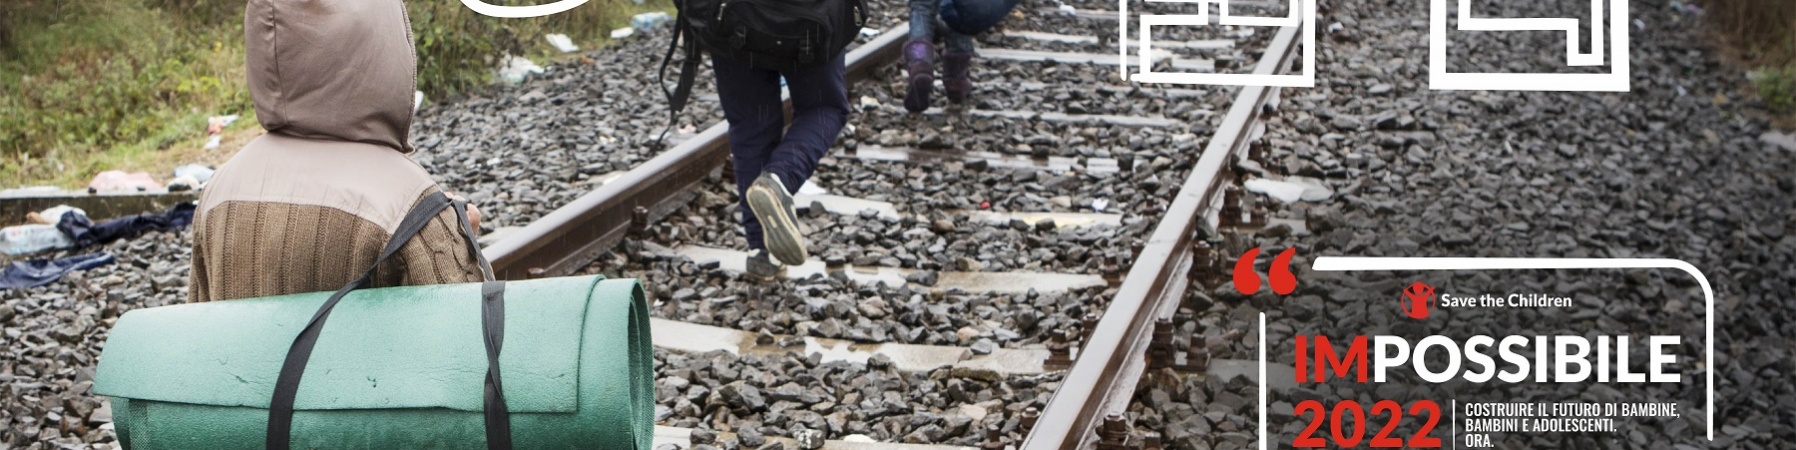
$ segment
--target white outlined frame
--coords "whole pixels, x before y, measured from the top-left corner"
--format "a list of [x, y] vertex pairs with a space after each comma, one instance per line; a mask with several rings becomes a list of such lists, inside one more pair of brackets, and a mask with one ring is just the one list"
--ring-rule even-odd
[[[1120, 69], [1125, 80], [1150, 83], [1238, 86], [1315, 87], [1315, 40], [1316, 0], [1287, 0], [1290, 6], [1287, 17], [1232, 16], [1229, 11], [1230, 0], [1146, 0], [1153, 2], [1176, 3], [1195, 3], [1199, 5], [1199, 14], [1158, 15], [1146, 14], [1140, 16], [1138, 72], [1131, 74], [1129, 70], [1128, 0], [1118, 0], [1119, 30], [1118, 40]], [[1252, 73], [1228, 74], [1206, 73], [1173, 73], [1153, 71], [1151, 28], [1155, 26], [1209, 26], [1208, 7], [1212, 2], [1220, 6], [1217, 25], [1280, 27], [1300, 26], [1303, 38], [1300, 50], [1304, 56], [1300, 74]]]
[[1567, 66], [1601, 66], [1604, 62], [1602, 1], [1610, 2], [1608, 28], [1613, 60], [1610, 73], [1449, 73], [1446, 67], [1447, 0], [1431, 0], [1430, 21], [1430, 90], [1504, 90], [1529, 91], [1626, 92], [1630, 90], [1629, 37], [1629, 0], [1592, 0], [1592, 53], [1578, 53], [1579, 35], [1579, 20], [1574, 18], [1470, 18], [1468, 0], [1457, 0], [1458, 31], [1565, 31]]
[[[1700, 285], [1705, 298], [1705, 338], [1704, 365], [1706, 392], [1705, 421], [1708, 441], [1714, 441], [1714, 374], [1716, 370], [1713, 362], [1714, 330], [1714, 295], [1712, 287], [1704, 274], [1694, 266], [1682, 260], [1662, 258], [1494, 258], [1440, 257], [1354, 257], [1320, 256], [1313, 263], [1311, 269], [1315, 271], [1434, 271], [1501, 270], [1677, 269], [1692, 275]], [[1267, 382], [1267, 345], [1265, 340], [1266, 314], [1262, 311], [1259, 315], [1259, 438], [1261, 450], [1268, 450], [1269, 438], [1267, 412], [1269, 408]]]

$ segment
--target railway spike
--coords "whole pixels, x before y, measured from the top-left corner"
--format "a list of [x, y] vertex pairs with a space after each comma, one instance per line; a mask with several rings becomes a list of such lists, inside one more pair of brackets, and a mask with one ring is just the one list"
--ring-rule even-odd
[[1162, 318], [1155, 321], [1148, 349], [1146, 362], [1149, 369], [1158, 369], [1172, 366], [1174, 357], [1172, 337], [1173, 327], [1171, 319]]
[[1090, 342], [1100, 317], [1098, 313], [1087, 313], [1082, 319], [1081, 328], [1082, 326], [1082, 335], [1081, 342]]
[[639, 205], [633, 208], [632, 213], [630, 232], [637, 237], [641, 237], [646, 236], [650, 228], [649, 210], [643, 206]]
[[1055, 330], [1051, 335], [1050, 339], [1046, 346], [1049, 350], [1049, 355], [1042, 365], [1045, 370], [1053, 371], [1064, 370], [1070, 368], [1072, 361], [1070, 355], [1071, 344], [1068, 340], [1065, 330]]
[[1219, 228], [1233, 228], [1241, 225], [1242, 210], [1241, 205], [1242, 196], [1240, 187], [1229, 185], [1224, 190], [1223, 205], [1220, 211], [1219, 224]]
[[981, 448], [987, 450], [1004, 450], [1006, 446], [1003, 441], [1003, 434], [999, 425], [993, 425], [986, 428], [984, 441], [980, 445]]
[[1161, 450], [1164, 448], [1161, 442], [1161, 435], [1156, 432], [1149, 431], [1143, 433], [1143, 450]]
[[1137, 446], [1130, 445], [1128, 441], [1128, 425], [1123, 417], [1119, 414], [1108, 414], [1098, 428], [1099, 440], [1096, 447], [1100, 450], [1136, 450]]
[[1122, 271], [1117, 261], [1118, 258], [1101, 258], [1101, 263], [1099, 269], [1102, 278], [1109, 284], [1114, 286], [1120, 283], [1122, 278]]
[[1021, 431], [1026, 435], [1033, 429], [1040, 417], [1040, 411], [1035, 407], [1027, 407], [1021, 414], [1019, 423], [1021, 427]]
[[1214, 286], [1214, 276], [1216, 272], [1215, 253], [1211, 244], [1207, 241], [1199, 240], [1193, 244], [1193, 257], [1188, 276], [1191, 281], [1207, 288]]

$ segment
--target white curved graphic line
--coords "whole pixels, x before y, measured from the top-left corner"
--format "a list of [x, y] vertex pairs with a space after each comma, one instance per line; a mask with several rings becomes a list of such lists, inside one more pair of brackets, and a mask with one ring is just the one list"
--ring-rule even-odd
[[460, 0], [464, 5], [479, 14], [499, 18], [524, 18], [545, 16], [559, 13], [570, 10], [587, 2], [587, 0], [562, 0], [550, 4], [526, 6], [506, 6], [489, 4], [479, 0]]

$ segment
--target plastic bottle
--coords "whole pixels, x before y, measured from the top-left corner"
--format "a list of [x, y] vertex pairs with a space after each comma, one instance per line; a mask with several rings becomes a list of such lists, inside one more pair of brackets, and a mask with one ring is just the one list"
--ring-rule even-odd
[[13, 226], [0, 229], [0, 253], [11, 255], [22, 255], [72, 247], [74, 243], [54, 225], [35, 224]]
[[646, 31], [654, 28], [660, 24], [671, 20], [671, 16], [663, 12], [649, 12], [638, 14], [632, 17], [631, 23], [634, 28]]

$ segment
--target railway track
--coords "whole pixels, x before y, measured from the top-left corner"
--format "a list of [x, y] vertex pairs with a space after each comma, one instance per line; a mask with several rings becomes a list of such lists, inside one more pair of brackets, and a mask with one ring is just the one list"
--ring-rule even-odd
[[[1623, 435], [1499, 436], [1498, 447], [1774, 447], [1789, 440], [1787, 355], [1790, 240], [1786, 234], [1788, 146], [1724, 80], [1741, 76], [1701, 43], [1708, 32], [1679, 9], [1637, 8], [1636, 90], [1624, 96], [1429, 91], [1417, 46], [1431, 31], [1414, 17], [1428, 2], [1332, 3], [1320, 85], [1303, 91], [1138, 85], [1117, 80], [1114, 1], [1026, 0], [1007, 30], [981, 38], [976, 105], [912, 115], [897, 110], [901, 72], [885, 58], [865, 58], [850, 99], [858, 111], [801, 204], [817, 260], [773, 284], [740, 279], [733, 199], [714, 122], [702, 84], [682, 148], [648, 148], [665, 115], [650, 84], [664, 29], [553, 65], [541, 77], [424, 107], [414, 130], [418, 159], [446, 187], [480, 204], [508, 279], [581, 272], [640, 278], [654, 292], [657, 449], [790, 448], [958, 449], [962, 448], [1239, 449], [1256, 448], [1256, 428], [1290, 437], [1304, 426], [1293, 405], [1310, 399], [1397, 398], [1421, 382], [1301, 384], [1276, 363], [1264, 377], [1250, 361], [1261, 351], [1290, 364], [1296, 332], [1338, 335], [1427, 332], [1389, 313], [1390, 302], [1342, 303], [1340, 292], [1396, 290], [1382, 281], [1306, 274], [1298, 293], [1246, 297], [1216, 275], [1247, 247], [1300, 247], [1304, 255], [1671, 256], [1705, 268], [1722, 298], [1714, 364], [1684, 364], [1682, 374], [1714, 377], [1718, 408], [1703, 408], [1700, 387], [1591, 388], [1576, 394], [1681, 399], [1685, 417], [1638, 427]], [[181, 303], [186, 296], [192, 233], [175, 231], [106, 245], [119, 263], [70, 274], [46, 287], [1, 292], [0, 448], [118, 448], [110, 405], [91, 393], [95, 363], [116, 319], [128, 310]], [[1604, 328], [1698, 337], [1705, 314], [1685, 297], [1697, 288], [1678, 277], [1619, 273], [1570, 285], [1528, 275], [1451, 280], [1488, 291], [1522, 288], [1604, 300], [1567, 313], [1469, 314], [1453, 334], [1568, 333], [1538, 319], [1589, 320]], [[1165, 36], [1176, 69], [1277, 70], [1291, 50], [1271, 36], [1222, 31]], [[1253, 194], [1228, 194], [1240, 176], [1328, 178], [1330, 200], [1254, 211]], [[1459, 392], [1459, 401], [1573, 397], [1555, 386], [1485, 386]], [[900, 23], [901, 1], [875, 0], [875, 29]], [[1518, 59], [1496, 50], [1464, 61], [1483, 69], [1512, 69]], [[1560, 40], [1469, 36], [1471, 44], [1552, 46]], [[1522, 16], [1560, 16], [1564, 5], [1524, 4]], [[529, 238], [509, 230], [554, 212]], [[1175, 3], [1128, 4], [1137, 13]], [[1704, 426], [1718, 427], [1708, 443], [1697, 437]]]
[[[1072, 385], [1098, 359], [1099, 347], [1132, 324], [1115, 321], [1159, 308], [1139, 304], [1139, 283], [1173, 274], [1151, 258], [1176, 259], [1161, 241], [1169, 226], [1193, 229], [1189, 215], [1210, 205], [1186, 206], [1200, 176], [1222, 181], [1205, 140], [1240, 141], [1233, 89], [1141, 86], [1116, 79], [1110, 44], [1098, 37], [1115, 29], [1101, 12], [1038, 13], [1043, 4], [1026, 3], [1028, 17], [982, 39], [974, 103], [908, 115], [900, 106], [902, 72], [894, 62], [908, 29], [894, 25], [849, 54], [850, 101], [859, 111], [799, 200], [815, 260], [786, 270], [783, 283], [756, 283], [739, 277], [742, 259], [722, 123], [691, 131], [666, 150], [605, 152], [641, 139], [654, 120], [602, 120], [627, 111], [660, 118], [645, 102], [579, 85], [600, 79], [617, 89], [641, 88], [640, 79], [616, 80], [633, 56], [592, 54], [618, 64], [586, 63], [494, 96], [431, 109], [418, 135], [422, 164], [443, 175], [446, 188], [467, 193], [486, 210], [531, 223], [489, 234], [488, 257], [505, 280], [588, 273], [640, 278], [653, 293], [659, 444], [759, 447], [771, 441], [853, 448], [1089, 447], [1097, 443], [1089, 429], [1054, 437], [1032, 422], [1093, 424], [1094, 413], [1066, 404], [1127, 402], [1127, 397], [1068, 400], [1096, 386]], [[86, 290], [33, 300], [111, 304], [53, 338], [35, 338], [12, 350], [23, 362], [2, 372], [32, 379], [62, 377], [62, 384], [12, 384], [33, 410], [16, 413], [27, 430], [6, 435], [15, 445], [60, 431], [63, 442], [112, 443], [109, 406], [81, 385], [92, 357], [54, 366], [44, 354], [96, 354], [112, 319], [125, 310], [179, 302], [184, 284], [184, 234], [130, 245], [148, 256], [100, 282], [117, 287], [113, 294]], [[1271, 37], [1207, 31], [1169, 33], [1184, 67], [1223, 69], [1227, 61], [1258, 60]], [[122, 285], [151, 285], [154, 294], [126, 299]], [[1102, 382], [1125, 382], [1134, 375], [1112, 371]], [[1132, 351], [1119, 347], [1104, 354], [1124, 361]], [[1173, 296], [1165, 282], [1147, 289]], [[597, 108], [561, 117], [553, 111]]]
[[[903, 25], [886, 31], [847, 55], [851, 102], [864, 108], [812, 184], [842, 184], [846, 195], [820, 191], [799, 193], [815, 243], [921, 239], [964, 233], [972, 240], [1023, 241], [1022, 247], [1037, 246], [1039, 235], [1072, 230], [1115, 235], [1081, 254], [1084, 264], [1014, 264], [932, 260], [921, 252], [874, 252], [874, 257], [822, 253], [813, 264], [789, 268], [786, 275], [804, 288], [739, 286], [740, 246], [715, 231], [734, 227], [734, 220], [718, 220], [696, 227], [680, 227], [699, 216], [730, 217], [729, 184], [721, 179], [727, 158], [726, 123], [707, 127], [627, 172], [609, 174], [600, 186], [485, 248], [501, 278], [517, 279], [595, 272], [645, 276], [648, 286], [667, 286], [660, 296], [709, 308], [712, 296], [743, 292], [749, 296], [827, 298], [846, 291], [864, 296], [927, 298], [924, 303], [967, 298], [1002, 299], [1057, 294], [1085, 297], [1067, 309], [1084, 320], [1066, 320], [1005, 341], [1016, 348], [993, 348], [986, 338], [972, 345], [897, 333], [849, 333], [791, 324], [793, 317], [761, 316], [760, 326], [729, 327], [756, 321], [737, 316], [690, 323], [671, 319], [692, 313], [692, 307], [664, 304], [656, 325], [658, 347], [697, 358], [719, 351], [743, 356], [818, 353], [826, 360], [848, 360], [910, 373], [952, 367], [947, 375], [976, 373], [997, 378], [1038, 377], [1051, 387], [1052, 400], [1007, 408], [986, 432], [970, 431], [982, 446], [1016, 445], [1022, 448], [1140, 448], [1158, 445], [1151, 433], [1127, 433], [1124, 414], [1143, 373], [1172, 363], [1146, 359], [1158, 326], [1163, 336], [1186, 293], [1222, 265], [1207, 241], [1264, 224], [1263, 214], [1243, 214], [1234, 165], [1250, 156], [1279, 97], [1277, 88], [1244, 87], [1227, 101], [1225, 112], [1161, 106], [1152, 112], [1126, 106], [1131, 94], [1152, 89], [1150, 104], [1172, 98], [1228, 97], [1220, 90], [1151, 88], [1125, 84], [1098, 86], [1085, 98], [1055, 105], [1017, 105], [999, 97], [956, 111], [932, 109], [920, 117], [904, 117], [879, 82], [899, 79], [894, 62], [908, 31]], [[1103, 199], [1048, 202], [1009, 201], [999, 207], [937, 197], [933, 205], [909, 205], [846, 186], [865, 173], [896, 184], [930, 164], [974, 172], [1069, 174], [1086, 179], [1075, 187], [1153, 179], [1134, 202], [1121, 202], [1106, 215]], [[915, 139], [897, 137], [880, 123], [969, 128], [976, 134], [1015, 135], [1054, 128], [1046, 124], [1074, 124], [1061, 135], [1088, 138], [1094, 146], [1139, 147], [1128, 130], [1171, 128], [1209, 130], [1208, 144], [1199, 153], [1189, 133], [1168, 133], [1141, 141], [1189, 149], [1176, 157], [1071, 150], [1038, 137], [951, 142], [928, 131]], [[999, 69], [1036, 69], [1114, 63], [1108, 54], [1061, 50], [1102, 43], [1100, 38], [1026, 29], [1005, 31], [997, 41], [1022, 48], [982, 48], [982, 55]], [[1285, 29], [1273, 36], [1257, 59], [1256, 74], [1288, 70], [1295, 60], [1297, 29]], [[1064, 92], [1069, 83], [981, 79], [983, 97], [1005, 90]], [[858, 231], [882, 223], [931, 228], [933, 232], [886, 236]], [[732, 428], [717, 417], [762, 417], [758, 411], [726, 411], [712, 404], [703, 410], [715, 428]], [[1183, 47], [1198, 50], [1231, 49], [1237, 42], [1227, 39], [1197, 39]], [[686, 439], [685, 428], [662, 428], [668, 443], [704, 443], [714, 438]], [[1190, 351], [1179, 367], [1202, 374], [1201, 351]], [[966, 206], [949, 214], [945, 225], [926, 212], [950, 204]], [[1053, 19], [1096, 22], [1093, 27], [1110, 27], [1098, 13]], [[1021, 232], [998, 236], [976, 234], [984, 227]], [[1226, 56], [1212, 60], [1184, 60], [1186, 67], [1236, 59]], [[681, 271], [707, 281], [683, 284], [676, 279]], [[859, 312], [828, 311], [811, 315], [869, 314], [863, 301]], [[990, 176], [962, 178], [993, 188]], [[1203, 345], [1181, 337], [1181, 349]], [[987, 128], [960, 118], [988, 120]], [[903, 321], [895, 311], [885, 320]]]

